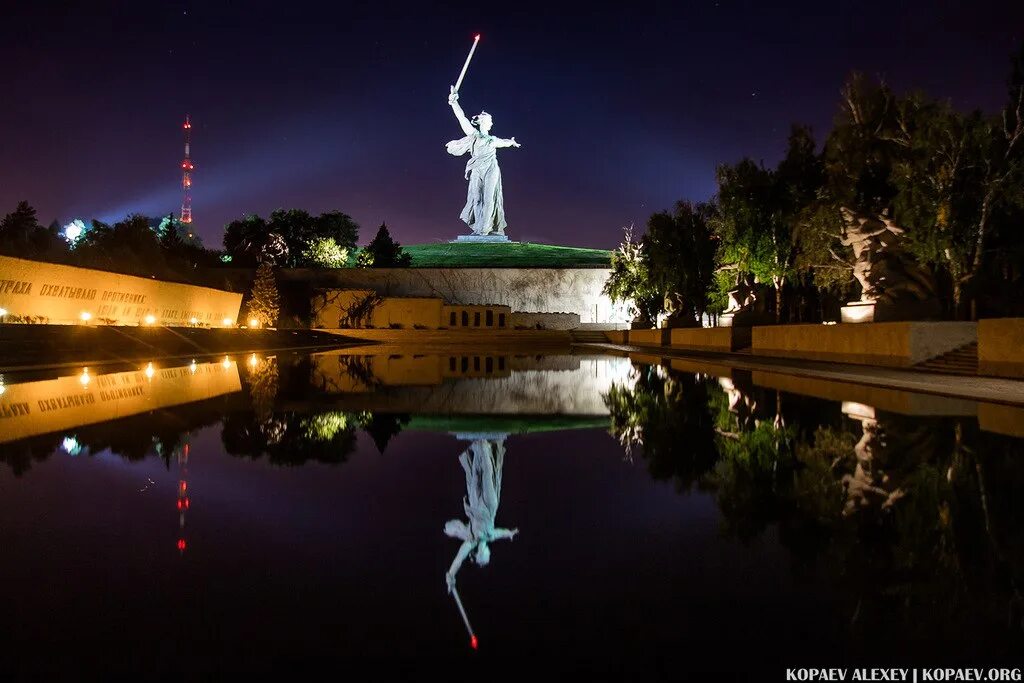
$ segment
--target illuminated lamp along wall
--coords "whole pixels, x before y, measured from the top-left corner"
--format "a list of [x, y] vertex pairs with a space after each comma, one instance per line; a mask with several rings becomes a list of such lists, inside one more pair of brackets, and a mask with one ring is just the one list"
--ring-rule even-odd
[[242, 298], [241, 294], [204, 287], [162, 281], [84, 268], [0, 256], [0, 309], [5, 310], [4, 321], [38, 322], [52, 324], [98, 324], [224, 327], [236, 325]]

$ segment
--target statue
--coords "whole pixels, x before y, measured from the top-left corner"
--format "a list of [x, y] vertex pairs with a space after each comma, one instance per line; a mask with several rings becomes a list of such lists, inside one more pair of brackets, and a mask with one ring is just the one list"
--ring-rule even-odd
[[456, 575], [464, 562], [471, 554], [478, 566], [486, 566], [490, 559], [489, 543], [503, 539], [513, 539], [519, 529], [496, 528], [496, 515], [500, 499], [505, 435], [475, 435], [460, 437], [473, 439], [470, 447], [460, 455], [459, 461], [466, 475], [467, 496], [463, 500], [463, 508], [469, 523], [454, 519], [445, 523], [444, 533], [450, 537], [460, 539], [462, 543], [445, 576], [448, 591], [453, 597], [470, 637], [471, 646], [476, 650], [477, 638], [472, 628], [456, 587]]
[[876, 412], [873, 407], [851, 402], [844, 402], [842, 409], [847, 416], [860, 422], [863, 431], [860, 439], [854, 447], [854, 472], [844, 474], [841, 479], [846, 498], [842, 514], [845, 517], [878, 503], [883, 511], [888, 509], [905, 496], [905, 491], [895, 482], [901, 477], [894, 477], [892, 472], [885, 465], [883, 455], [886, 449], [885, 431], [876, 418]]
[[471, 228], [474, 235], [504, 235], [507, 224], [504, 210], [501, 172], [497, 162], [496, 149], [521, 146], [514, 138], [504, 139], [490, 135], [494, 117], [484, 111], [469, 120], [458, 103], [459, 95], [452, 85], [448, 101], [466, 137], [446, 143], [447, 152], [456, 157], [469, 153], [470, 157], [465, 170], [465, 178], [469, 180], [467, 201], [459, 217]]
[[724, 312], [733, 314], [745, 310], [750, 310], [757, 300], [757, 296], [755, 288], [756, 281], [752, 273], [737, 273], [736, 285], [728, 292], [729, 302], [728, 306]]
[[504, 231], [507, 226], [504, 211], [502, 181], [495, 149], [509, 147], [521, 147], [515, 138], [505, 139], [489, 135], [494, 118], [484, 110], [469, 120], [458, 103], [460, 88], [480, 38], [479, 33], [475, 38], [461, 72], [455, 84], [451, 86], [448, 101], [466, 137], [448, 142], [446, 146], [448, 153], [459, 156], [469, 153], [470, 157], [465, 170], [465, 177], [469, 182], [467, 201], [460, 217], [472, 230], [473, 235], [460, 237], [455, 241], [508, 241]]
[[765, 311], [765, 300], [759, 295], [758, 284], [754, 275], [750, 273], [737, 272], [735, 286], [728, 292], [729, 302], [727, 307], [719, 317], [718, 322], [719, 326], [749, 329], [752, 325], [770, 324], [774, 322], [774, 318]]
[[444, 529], [446, 535], [463, 541], [446, 575], [446, 583], [450, 592], [455, 585], [456, 574], [467, 557], [472, 553], [478, 566], [485, 566], [490, 561], [490, 549], [488, 544], [496, 540], [511, 539], [518, 533], [518, 529], [503, 529], [495, 526], [496, 513], [500, 500], [501, 478], [504, 454], [504, 438], [476, 438], [468, 449], [461, 454], [459, 460], [466, 475], [467, 495], [463, 500], [463, 507], [469, 523], [454, 519], [446, 522]]
[[841, 209], [844, 230], [839, 237], [842, 245], [852, 247], [854, 254], [853, 275], [861, 286], [861, 299], [843, 308], [843, 322], [892, 320], [935, 316], [938, 312], [939, 305], [935, 290], [935, 284], [930, 271], [916, 263], [899, 245], [904, 231], [885, 215], [874, 217], [856, 213], [845, 207]]

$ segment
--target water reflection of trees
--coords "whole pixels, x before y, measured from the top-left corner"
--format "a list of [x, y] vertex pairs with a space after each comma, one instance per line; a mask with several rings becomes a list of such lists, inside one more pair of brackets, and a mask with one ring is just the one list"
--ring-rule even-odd
[[605, 398], [611, 413], [611, 431], [628, 451], [640, 452], [654, 478], [675, 480], [682, 490], [697, 489], [712, 493], [720, 510], [723, 533], [746, 541], [773, 529], [790, 553], [797, 572], [826, 571], [846, 601], [851, 624], [860, 629], [898, 628], [936, 635], [934, 629], [1004, 628], [1008, 620], [1023, 629], [1024, 500], [1014, 494], [1024, 489], [1024, 449], [1019, 441], [979, 431], [974, 418], [908, 417], [853, 404], [831, 403], [758, 388], [740, 372], [727, 379], [673, 372], [660, 367], [638, 366], [628, 385], [616, 385]]

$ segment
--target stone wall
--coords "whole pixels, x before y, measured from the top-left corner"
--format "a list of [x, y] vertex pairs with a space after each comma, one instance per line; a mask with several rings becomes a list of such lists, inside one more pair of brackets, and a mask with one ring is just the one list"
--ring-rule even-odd
[[0, 256], [0, 308], [7, 310], [6, 321], [41, 322], [52, 324], [98, 324], [137, 325], [146, 323], [149, 315], [155, 325], [222, 327], [236, 325], [242, 298], [241, 294], [204, 287], [161, 281], [91, 269]]
[[158, 363], [128, 372], [102, 373], [85, 369], [75, 374], [53, 379], [6, 385], [0, 397], [0, 443], [124, 417], [240, 391], [241, 387], [236, 362], [227, 360], [163, 368]]
[[505, 305], [513, 311], [576, 313], [582, 323], [626, 323], [629, 319], [625, 305], [614, 305], [601, 291], [611, 272], [605, 268], [369, 268], [346, 268], [330, 270], [292, 269], [281, 271], [281, 281], [306, 283], [313, 289], [371, 289], [384, 296], [423, 297], [437, 297], [452, 305]]
[[754, 327], [752, 331], [752, 355], [775, 356], [888, 366], [909, 367], [958, 348], [977, 339], [976, 324], [968, 322], [891, 322], [829, 325], [813, 324], [764, 326]]
[[1005, 318], [982, 320], [978, 322], [978, 357], [980, 373], [1008, 377], [1024, 377], [1024, 318]]
[[547, 313], [513, 312], [511, 316], [511, 327], [516, 328], [542, 329], [549, 330], [571, 330], [580, 327], [580, 316], [575, 313]]

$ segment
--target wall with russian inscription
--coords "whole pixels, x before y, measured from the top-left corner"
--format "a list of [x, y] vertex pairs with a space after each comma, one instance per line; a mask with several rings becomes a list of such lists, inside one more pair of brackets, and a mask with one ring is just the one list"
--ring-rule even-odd
[[233, 361], [213, 363], [198, 363], [177, 367], [147, 367], [137, 371], [100, 374], [92, 374], [86, 369], [77, 374], [54, 379], [6, 385], [0, 397], [0, 443], [124, 417], [139, 413], [201, 400], [241, 390], [237, 364]]
[[83, 324], [86, 320], [90, 324], [197, 326], [216, 327], [233, 326], [237, 320], [242, 298], [241, 294], [204, 287], [167, 282], [91, 269], [0, 256], [0, 308], [7, 310], [7, 321], [16, 320], [54, 324]]

